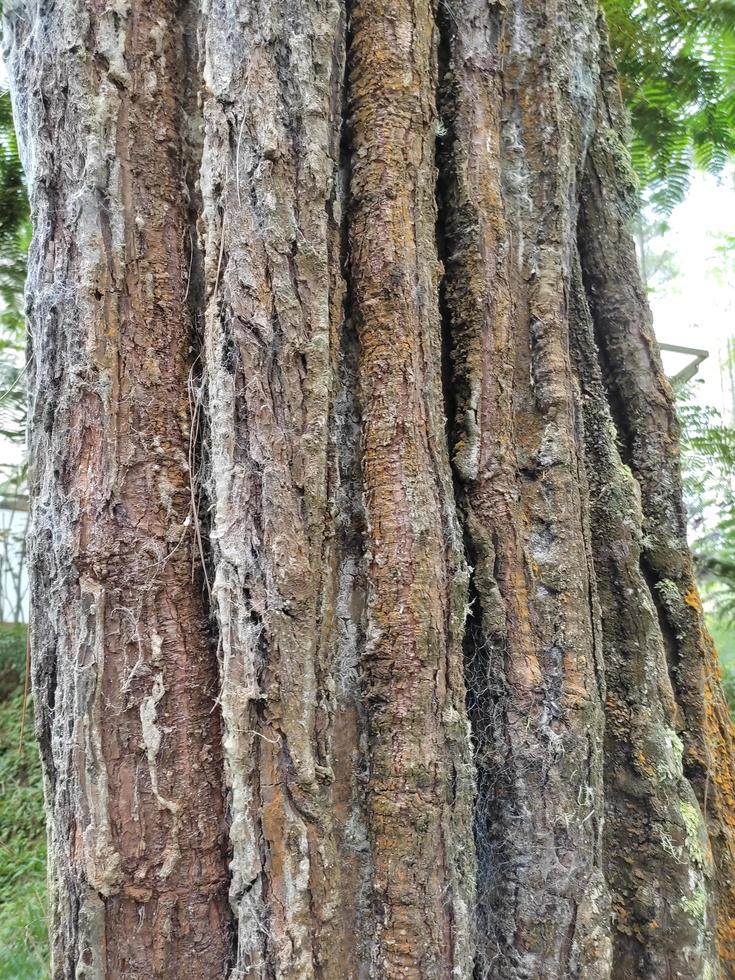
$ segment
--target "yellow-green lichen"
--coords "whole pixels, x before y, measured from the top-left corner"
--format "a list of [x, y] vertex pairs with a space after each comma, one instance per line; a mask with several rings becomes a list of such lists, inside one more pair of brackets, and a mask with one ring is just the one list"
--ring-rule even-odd
[[684, 747], [682, 741], [673, 729], [665, 729], [663, 740], [665, 751], [663, 760], [657, 767], [660, 778], [670, 780], [676, 780], [682, 778], [683, 764], [683, 757]]
[[706, 894], [700, 883], [695, 888], [691, 897], [682, 899], [682, 906], [692, 919], [700, 920], [704, 919], [706, 908]]
[[616, 130], [608, 127], [599, 127], [596, 137], [600, 151], [612, 162], [622, 199], [621, 203], [632, 213], [637, 207], [640, 191], [640, 181], [632, 163], [630, 152], [624, 140]]
[[690, 803], [682, 802], [680, 805], [680, 811], [684, 823], [686, 838], [685, 842], [687, 851], [693, 863], [699, 867], [703, 867], [705, 862], [704, 854], [702, 850], [700, 835], [701, 818], [698, 809]]
[[662, 579], [660, 582], [656, 583], [655, 587], [665, 605], [670, 606], [674, 606], [679, 603], [681, 598], [678, 587], [671, 579]]

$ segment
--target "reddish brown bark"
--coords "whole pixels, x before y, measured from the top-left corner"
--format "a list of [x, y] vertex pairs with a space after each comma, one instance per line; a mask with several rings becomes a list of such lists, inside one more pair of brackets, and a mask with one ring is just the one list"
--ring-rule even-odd
[[[36, 230], [30, 269], [34, 282], [29, 315], [31, 368], [33, 533], [31, 562], [36, 598], [31, 630], [35, 687], [50, 813], [51, 910], [55, 977], [219, 977], [228, 959], [230, 945], [220, 721], [216, 710], [217, 672], [196, 552], [190, 487], [193, 432], [189, 405], [194, 327], [187, 300], [191, 245], [182, 144], [186, 66], [181, 25], [167, 2], [133, 4], [124, 18], [111, 11], [64, 7], [39, 22], [41, 48], [21, 54], [28, 71], [38, 71], [39, 88], [29, 92], [26, 110], [35, 147], [31, 174]], [[19, 48], [28, 26], [20, 18], [15, 23]]]
[[377, 972], [390, 978], [466, 975], [470, 969], [467, 922], [472, 902], [471, 863], [461, 851], [469, 849], [471, 799], [461, 658], [466, 576], [454, 506], [444, 427], [441, 382], [441, 344], [437, 291], [439, 271], [435, 239], [436, 28], [430, 4], [358, 2], [352, 12], [349, 58], [349, 106], [352, 122], [349, 239], [354, 310], [360, 347], [359, 376], [363, 406], [363, 467], [369, 548], [365, 692], [369, 722], [370, 771], [367, 790], [375, 892], [378, 903]]

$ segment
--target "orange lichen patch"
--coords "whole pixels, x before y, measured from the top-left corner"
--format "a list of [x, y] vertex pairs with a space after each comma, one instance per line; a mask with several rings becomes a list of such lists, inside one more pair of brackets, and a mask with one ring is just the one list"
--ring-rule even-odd
[[[724, 964], [733, 964], [735, 960], [735, 883], [730, 872], [735, 864], [735, 768], [733, 764], [733, 728], [727, 707], [711, 672], [708, 678], [705, 691], [705, 703], [704, 732], [709, 754], [707, 767], [709, 780], [703, 809], [712, 841], [718, 843], [715, 850], [716, 866], [716, 880], [719, 892], [717, 927], [719, 952]], [[715, 653], [710, 643], [709, 654]]]
[[[717, 931], [718, 950], [721, 958], [724, 964], [732, 964], [735, 960], [735, 918], [720, 915], [718, 918]], [[729, 897], [731, 901], [735, 902], [735, 886], [731, 883], [728, 888]]]
[[692, 608], [698, 611], [702, 610], [702, 604], [697, 589], [691, 589], [686, 595], [684, 599], [685, 603]]
[[654, 776], [656, 771], [654, 767], [650, 764], [643, 753], [644, 752], [639, 752], [636, 757], [637, 765], [644, 774], [650, 777]]

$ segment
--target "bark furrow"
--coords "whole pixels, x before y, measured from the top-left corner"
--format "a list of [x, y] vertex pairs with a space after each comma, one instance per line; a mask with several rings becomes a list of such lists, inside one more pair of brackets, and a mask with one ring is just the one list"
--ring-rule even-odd
[[606, 686], [605, 723], [605, 806], [604, 867], [612, 898], [614, 945], [612, 978], [716, 975], [711, 894], [712, 857], [695, 795], [683, 771], [683, 746], [677, 730], [677, 707], [667, 668], [666, 652], [654, 602], [639, 564], [644, 530], [640, 488], [630, 469], [622, 462], [616, 444], [617, 435], [607, 401], [578, 260], [572, 282], [573, 347], [582, 399], [587, 471], [592, 501], [591, 518], [594, 562], [601, 613]]

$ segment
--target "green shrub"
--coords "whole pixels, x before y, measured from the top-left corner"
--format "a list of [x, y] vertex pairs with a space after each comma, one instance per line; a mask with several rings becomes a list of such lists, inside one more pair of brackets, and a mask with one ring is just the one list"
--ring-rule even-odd
[[24, 627], [3, 627], [0, 631], [0, 679], [8, 685], [14, 676], [15, 684], [0, 697], [0, 978], [11, 980], [40, 980], [49, 976], [46, 919], [46, 849], [41, 769], [33, 733], [30, 699], [26, 712], [22, 744], [21, 725], [23, 714], [23, 687], [26, 641]]

